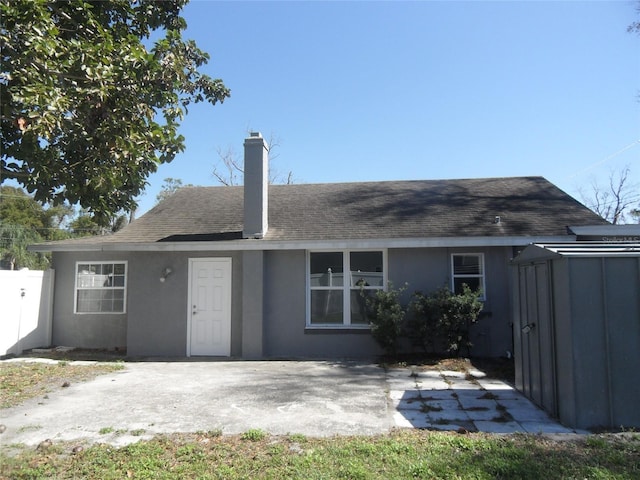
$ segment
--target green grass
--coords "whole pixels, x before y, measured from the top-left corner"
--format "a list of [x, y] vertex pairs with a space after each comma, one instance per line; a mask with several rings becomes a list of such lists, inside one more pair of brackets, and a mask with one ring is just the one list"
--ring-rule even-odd
[[272, 437], [261, 431], [257, 434], [232, 436], [210, 435], [206, 433], [160, 436], [120, 448], [100, 444], [87, 447], [78, 454], [71, 454], [73, 444], [54, 444], [51, 451], [40, 451], [24, 447], [15, 457], [0, 453], [0, 478], [30, 479], [41, 478], [162, 479], [185, 478], [212, 479], [412, 479], [562, 479], [571, 478], [602, 479], [627, 479], [640, 478], [640, 434], [590, 436], [585, 439], [557, 442], [541, 436], [527, 435], [494, 436], [486, 434], [458, 434], [411, 430], [373, 437], [335, 437], [323, 439], [303, 437], [296, 435]]
[[55, 364], [16, 362], [0, 362], [0, 408], [8, 408], [19, 404], [31, 398], [42, 396], [63, 386], [67, 382], [71, 384], [93, 378], [98, 375], [123, 369], [124, 365], [120, 363], [80, 365], [75, 365], [63, 361]]

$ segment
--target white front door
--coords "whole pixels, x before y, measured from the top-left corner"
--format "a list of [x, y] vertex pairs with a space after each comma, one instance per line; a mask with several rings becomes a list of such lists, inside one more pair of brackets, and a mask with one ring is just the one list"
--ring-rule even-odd
[[231, 258], [199, 258], [189, 260], [189, 310], [187, 355], [208, 356], [230, 356], [231, 338]]

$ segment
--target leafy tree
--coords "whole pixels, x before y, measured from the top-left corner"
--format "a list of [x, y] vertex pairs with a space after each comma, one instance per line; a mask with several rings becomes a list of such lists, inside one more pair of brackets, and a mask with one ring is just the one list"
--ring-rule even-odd
[[69, 227], [71, 232], [74, 237], [79, 237], [97, 235], [102, 235], [115, 232], [121, 229], [128, 224], [127, 215], [123, 214], [113, 217], [111, 219], [108, 225], [99, 224], [91, 214], [86, 210], [82, 209], [74, 219], [70, 222]]
[[4, 263], [4, 268], [15, 269], [24, 267], [31, 268], [47, 268], [49, 259], [45, 256], [27, 251], [27, 245], [45, 240], [57, 240], [69, 237], [68, 233], [59, 228], [74, 211], [68, 206], [63, 206], [45, 208], [20, 188], [3, 186], [0, 189], [0, 260]]
[[93, 214], [98, 224], [105, 225], [120, 211], [130, 211], [136, 207], [135, 199], [145, 187], [147, 176], [184, 149], [184, 138], [178, 134], [179, 123], [190, 104], [205, 101], [214, 105], [230, 95], [223, 82], [198, 72], [210, 57], [191, 41], [184, 41], [181, 34], [187, 25], [179, 13], [188, 0], [153, 1], [149, 0], [67, 0], [63, 1], [1, 0], [0, 41], [2, 45], [0, 79], [1, 180], [13, 179], [26, 188], [39, 202], [79, 204]]

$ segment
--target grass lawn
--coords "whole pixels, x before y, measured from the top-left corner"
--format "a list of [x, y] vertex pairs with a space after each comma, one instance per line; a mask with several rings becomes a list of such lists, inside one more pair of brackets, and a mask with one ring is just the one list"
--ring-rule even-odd
[[217, 432], [164, 436], [119, 448], [101, 444], [79, 449], [71, 444], [54, 444], [46, 448], [22, 450], [18, 455], [10, 457], [0, 453], [0, 478], [23, 479], [49, 478], [54, 479], [90, 478], [111, 479], [173, 479], [177, 478], [218, 479], [523, 479], [640, 479], [640, 434], [590, 436], [572, 441], [554, 441], [541, 436], [439, 433], [415, 430], [398, 432], [376, 437], [336, 437], [325, 439], [314, 439], [296, 435], [272, 437], [256, 429], [239, 436], [222, 436]]
[[30, 398], [44, 395], [58, 388], [63, 388], [74, 382], [85, 381], [101, 374], [116, 371], [125, 367], [120, 363], [80, 365], [70, 364], [64, 360], [54, 364], [34, 362], [0, 362], [0, 408], [6, 408], [17, 405]]

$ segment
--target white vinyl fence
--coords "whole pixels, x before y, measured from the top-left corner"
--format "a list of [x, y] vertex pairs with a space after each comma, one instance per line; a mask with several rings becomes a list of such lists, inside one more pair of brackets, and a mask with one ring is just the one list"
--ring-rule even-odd
[[0, 356], [11, 354], [18, 354], [27, 349], [50, 346], [51, 341], [52, 314], [54, 279], [54, 270], [40, 271], [23, 270], [15, 271], [0, 270]]

